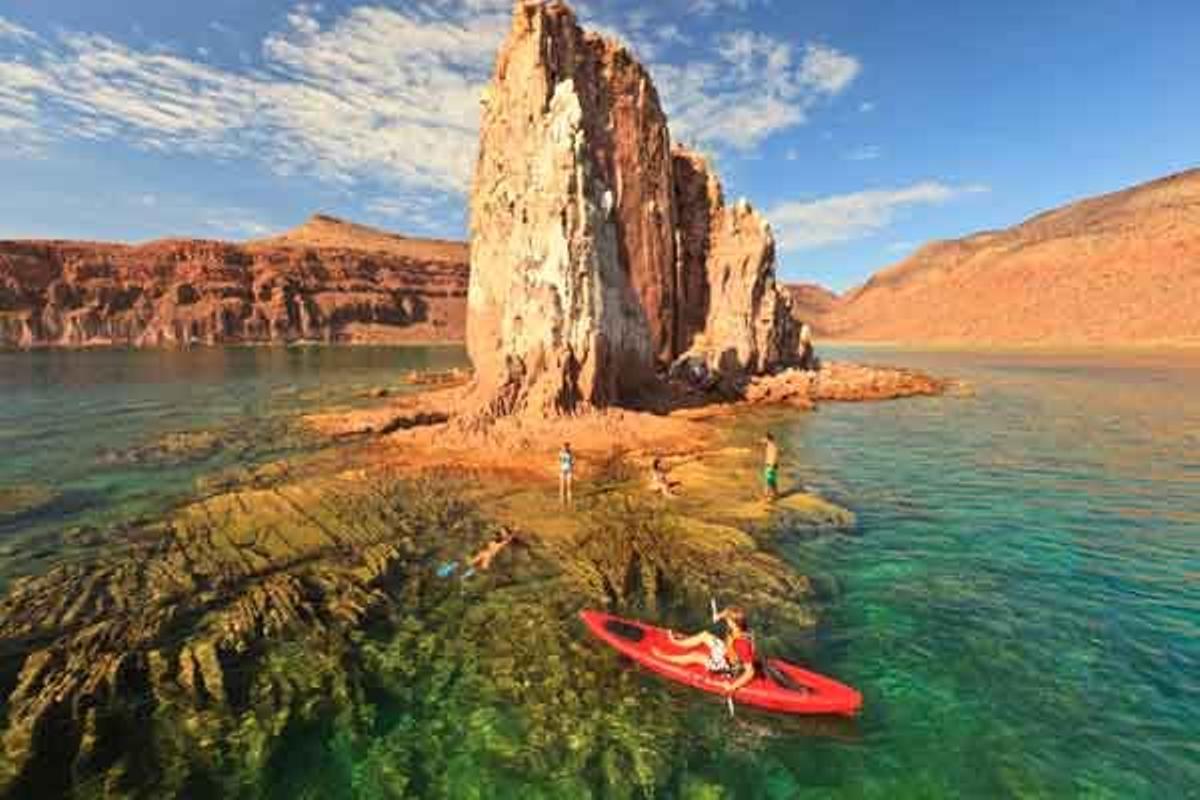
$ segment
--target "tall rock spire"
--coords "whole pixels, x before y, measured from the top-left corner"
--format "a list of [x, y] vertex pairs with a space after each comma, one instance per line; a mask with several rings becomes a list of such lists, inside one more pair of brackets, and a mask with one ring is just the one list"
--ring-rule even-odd
[[718, 334], [720, 354], [711, 360], [725, 369], [760, 371], [779, 359], [782, 318], [764, 321], [760, 309], [775, 306], [773, 247], [768, 228], [757, 215], [724, 208], [719, 185], [700, 159], [705, 190], [692, 191], [693, 177], [682, 173], [652, 78], [623, 45], [582, 29], [564, 2], [517, 1], [511, 29], [499, 53], [492, 82], [485, 93], [480, 149], [471, 195], [471, 279], [468, 315], [468, 347], [477, 372], [472, 396], [478, 416], [573, 413], [587, 408], [636, 403], [666, 366], [709, 333]]

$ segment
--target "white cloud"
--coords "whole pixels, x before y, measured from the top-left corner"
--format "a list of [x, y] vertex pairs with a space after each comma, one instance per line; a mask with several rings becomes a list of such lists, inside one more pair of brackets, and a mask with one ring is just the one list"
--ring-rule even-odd
[[37, 35], [25, 28], [4, 19], [0, 17], [0, 39], [7, 39], [19, 41], [23, 40], [28, 41], [32, 41], [39, 38]]
[[467, 186], [476, 152], [480, 92], [490, 73], [495, 50], [508, 27], [507, 15], [485, 14], [460, 21], [452, 17], [409, 14], [377, 7], [358, 7], [329, 28], [322, 28], [313, 17], [294, 12], [291, 29], [271, 37], [263, 45], [268, 64], [284, 78], [268, 86], [269, 112], [288, 145], [276, 162], [286, 172], [300, 172], [316, 168], [322, 176], [349, 181], [367, 174], [386, 175], [405, 185], [459, 193]]
[[873, 102], [869, 101], [865, 101], [859, 104], [859, 111], [862, 113], [868, 113], [874, 110], [875, 106]]
[[652, 68], [676, 137], [713, 147], [727, 146], [743, 150], [755, 147], [772, 134], [807, 122], [809, 111], [822, 100], [843, 92], [859, 71], [857, 59], [821, 44], [806, 44], [798, 64], [792, 43], [757, 32], [737, 31], [721, 35], [717, 42], [718, 56], [712, 60], [697, 60], [682, 64], [655, 64]]
[[860, 63], [854, 58], [824, 44], [808, 44], [806, 48], [799, 76], [803, 82], [828, 95], [836, 95], [845, 89], [856, 77], [861, 69]]
[[204, 225], [212, 231], [223, 237], [230, 236], [241, 238], [261, 238], [271, 235], [274, 231], [272, 227], [254, 219], [249, 212], [243, 209], [228, 209], [214, 212], [203, 221]]
[[747, 11], [753, 0], [689, 0], [688, 5], [689, 10], [694, 13], [707, 16], [722, 11]]
[[845, 160], [856, 161], [866, 161], [878, 159], [882, 156], [882, 148], [877, 145], [864, 145], [848, 152], [844, 156]]
[[[425, 0], [400, 7], [363, 4], [340, 14], [314, 3], [296, 3], [264, 41], [254, 65], [233, 71], [161, 49], [133, 46], [99, 35], [69, 30], [44, 39], [0, 17], [0, 132], [14, 148], [30, 150], [60, 139], [116, 140], [144, 149], [222, 159], [258, 159], [282, 175], [305, 175], [406, 200], [414, 213], [431, 213], [414, 199], [428, 193], [461, 205], [476, 155], [480, 91], [490, 76], [496, 50], [509, 28], [513, 0]], [[804, 123], [815, 105], [844, 91], [859, 72], [858, 60], [825, 44], [798, 45], [760, 32], [738, 31], [695, 42], [678, 26], [676, 8], [642, 4], [628, 13], [576, 3], [584, 24], [624, 38], [649, 63], [676, 137], [717, 153], [724, 149], [749, 150], [776, 132]], [[752, 0], [700, 0], [697, 13], [747, 8]], [[233, 30], [215, 21], [207, 27], [219, 34]]]
[[[345, 184], [366, 178], [439, 192], [461, 193], [467, 184], [476, 149], [479, 93], [489, 74], [494, 52], [509, 22], [505, 14], [471, 14], [425, 6], [411, 13], [370, 6], [356, 8], [326, 27], [318, 21], [319, 6], [300, 4], [288, 16], [288, 26], [263, 42], [264, 71], [244, 73], [226, 71], [173, 54], [135, 49], [103, 36], [69, 32], [9, 59], [0, 49], [0, 130], [22, 133], [27, 141], [51, 137], [118, 138], [144, 148], [230, 158], [261, 157], [282, 174], [308, 174]], [[460, 4], [442, 0], [439, 6], [460, 8]]]
[[824, 198], [813, 201], [784, 203], [766, 212], [783, 250], [802, 250], [869, 237], [890, 225], [900, 210], [909, 206], [940, 205], [965, 195], [988, 191], [987, 187], [977, 185], [953, 186], [932, 180], [897, 189], [870, 190]]
[[375, 221], [388, 227], [400, 226], [406, 230], [416, 228], [435, 235], [455, 235], [466, 221], [462, 207], [446, 202], [445, 198], [426, 194], [400, 193], [373, 197], [365, 202], [365, 210]]

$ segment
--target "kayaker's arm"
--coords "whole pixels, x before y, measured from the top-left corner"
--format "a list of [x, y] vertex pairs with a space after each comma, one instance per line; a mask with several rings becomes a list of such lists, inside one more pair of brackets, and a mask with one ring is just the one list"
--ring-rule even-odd
[[692, 649], [704, 646], [711, 646], [712, 635], [706, 631], [702, 631], [694, 635], [686, 637], [682, 637], [676, 634], [672, 631], [669, 635], [670, 639], [675, 646], [681, 649]]
[[756, 674], [753, 663], [747, 663], [739, 676], [729, 684], [726, 690], [727, 694], [733, 694], [745, 686], [753, 680]]

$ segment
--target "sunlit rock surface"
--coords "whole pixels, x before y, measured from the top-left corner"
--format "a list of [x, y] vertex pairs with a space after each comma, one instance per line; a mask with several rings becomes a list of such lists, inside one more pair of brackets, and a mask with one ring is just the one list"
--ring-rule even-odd
[[558, 414], [611, 405], [635, 405], [654, 389], [658, 374], [699, 341], [713, 365], [730, 372], [761, 372], [792, 357], [796, 344], [786, 300], [774, 283], [774, 242], [767, 223], [744, 203], [725, 208], [719, 183], [701, 158], [672, 146], [667, 122], [650, 76], [622, 44], [583, 30], [564, 3], [517, 2], [509, 36], [500, 50], [492, 83], [485, 93], [480, 153], [471, 196], [471, 280], [468, 315], [468, 346], [476, 371], [474, 414], [484, 420], [511, 414]]

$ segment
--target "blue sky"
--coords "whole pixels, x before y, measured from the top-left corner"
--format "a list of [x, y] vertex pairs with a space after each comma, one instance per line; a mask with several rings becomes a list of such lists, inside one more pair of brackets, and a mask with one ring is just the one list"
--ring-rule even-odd
[[[1200, 2], [1121, 0], [982, 2], [815, 0], [662, 0], [653, 3], [591, 0], [574, 4], [583, 22], [625, 39], [650, 66], [671, 117], [673, 134], [713, 156], [731, 197], [746, 196], [771, 219], [780, 242], [782, 276], [846, 289], [926, 241], [1009, 225], [1048, 207], [1200, 165]], [[287, 229], [317, 210], [413, 234], [465, 237], [465, 193], [474, 156], [479, 92], [508, 23], [510, 0], [324, 0], [210, 0], [194, 5], [147, 0], [0, 0], [0, 236], [143, 240], [172, 234], [241, 239]]]

